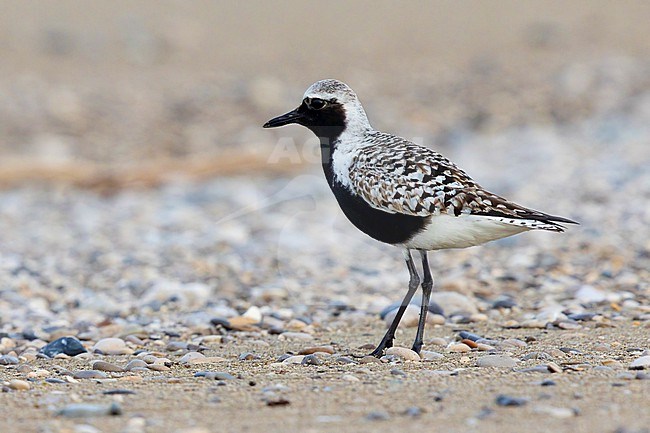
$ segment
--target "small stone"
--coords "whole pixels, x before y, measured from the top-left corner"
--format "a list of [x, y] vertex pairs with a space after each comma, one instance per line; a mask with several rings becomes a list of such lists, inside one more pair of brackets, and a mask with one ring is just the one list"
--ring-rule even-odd
[[390, 419], [390, 418], [389, 414], [383, 411], [373, 411], [366, 415], [366, 419], [372, 421], [385, 421]]
[[18, 391], [25, 391], [30, 389], [31, 387], [30, 383], [26, 381], [17, 379], [12, 379], [14, 380], [9, 381], [9, 388]]
[[517, 365], [517, 361], [511, 357], [500, 355], [486, 355], [478, 358], [477, 362], [477, 366], [480, 367], [508, 368], [512, 368]]
[[303, 349], [298, 352], [299, 355], [308, 355], [321, 352], [322, 353], [332, 354], [335, 352], [332, 346], [318, 346], [316, 347], [308, 347]]
[[314, 337], [310, 334], [305, 333], [301, 332], [284, 332], [278, 336], [279, 341], [280, 340], [292, 340], [309, 341], [313, 339]]
[[250, 319], [253, 320], [253, 323], [259, 323], [261, 322], [263, 317], [260, 308], [256, 306], [251, 306], [242, 316]]
[[96, 370], [82, 370], [74, 373], [72, 377], [76, 379], [103, 379], [107, 378], [107, 376], [104, 372]]
[[513, 339], [508, 339], [501, 341], [501, 345], [505, 346], [516, 347], [521, 348], [529, 346], [526, 342], [519, 339], [511, 338]]
[[452, 343], [446, 348], [451, 352], [462, 352], [460, 353], [466, 352], [470, 352], [471, 348], [465, 344], [463, 343]]
[[340, 378], [343, 380], [350, 382], [360, 382], [360, 379], [353, 375], [349, 374], [345, 374]]
[[289, 331], [297, 331], [297, 332], [301, 331], [307, 327], [307, 323], [301, 320], [297, 319], [292, 319], [286, 324], [285, 329]]
[[305, 355], [293, 355], [295, 356], [290, 356], [282, 361], [283, 364], [302, 364], [304, 357], [305, 359]]
[[114, 364], [99, 360], [93, 362], [92, 367], [93, 370], [105, 371], [110, 372], [124, 372], [124, 368], [121, 367]]
[[50, 376], [50, 371], [43, 369], [38, 369], [34, 371], [30, 371], [27, 375], [27, 378], [32, 379], [39, 379], [44, 378]]
[[261, 359], [261, 357], [251, 352], [246, 352], [239, 355], [238, 359], [242, 361], [256, 360]]
[[124, 368], [126, 371], [132, 371], [136, 369], [146, 369], [148, 364], [142, 360], [138, 359], [134, 359], [130, 361], [129, 362]]
[[463, 339], [462, 341], [461, 339], [461, 343], [465, 344], [471, 348], [477, 348], [478, 346], [478, 344], [471, 340], [467, 339]]
[[448, 342], [444, 338], [436, 337], [429, 340], [429, 342], [430, 344], [440, 346], [447, 346]]
[[476, 349], [480, 351], [495, 351], [496, 349], [495, 347], [487, 344], [481, 343], [476, 343]]
[[[358, 362], [353, 359], [349, 357], [343, 356], [341, 356], [336, 359], [337, 363], [344, 364], [355, 364]], [[361, 363], [362, 362], [367, 358], [372, 358], [378, 361], [380, 361], [378, 359], [373, 356], [366, 356], [361, 359]]]
[[67, 383], [66, 381], [58, 378], [47, 378], [46, 377], [45, 382], [52, 384], [63, 384]]
[[4, 355], [0, 356], [0, 365], [14, 365], [19, 363], [19, 359], [17, 357], [10, 355]]
[[605, 301], [607, 298], [606, 293], [593, 287], [594, 286], [584, 285], [575, 293], [575, 297], [579, 302], [586, 303], [597, 303]]
[[548, 386], [554, 386], [557, 384], [552, 380], [548, 379], [541, 382], [540, 385], [545, 387]]
[[117, 355], [132, 354], [133, 350], [127, 347], [125, 341], [119, 338], [105, 338], [98, 341], [93, 347], [93, 351], [98, 352], [107, 355]]
[[559, 365], [554, 362], [549, 362], [547, 365], [549, 372], [554, 373], [561, 373], [563, 370]]
[[209, 380], [232, 380], [236, 379], [236, 377], [226, 372], [198, 372], [193, 376], [198, 377], [204, 377]]
[[629, 369], [633, 370], [637, 370], [650, 369], [650, 356], [643, 356], [639, 358], [638, 358], [630, 363], [629, 368]]
[[151, 364], [148, 364], [147, 367], [149, 370], [158, 371], [169, 371], [170, 369], [171, 368], [166, 365], [161, 363], [155, 363]]
[[406, 377], [407, 376], [405, 372], [403, 370], [395, 368], [394, 368], [390, 370], [390, 374], [393, 375], [397, 376]]
[[444, 355], [437, 352], [425, 350], [422, 350], [420, 353], [421, 358], [426, 361], [431, 361], [444, 358]]
[[135, 395], [136, 393], [135, 391], [126, 389], [112, 389], [110, 390], [106, 390], [102, 392], [102, 394], [107, 395]]
[[[256, 331], [260, 329], [254, 324], [260, 323], [255, 318], [240, 316], [227, 319], [224, 325], [227, 329], [238, 331]], [[212, 323], [216, 324], [213, 318]]]
[[122, 414], [122, 408], [116, 403], [114, 402], [109, 405], [100, 405], [83, 403], [71, 404], [61, 409], [57, 412], [57, 415], [70, 418], [103, 416], [110, 415], [116, 416]]
[[322, 365], [322, 361], [314, 354], [308, 354], [310, 355], [305, 355], [301, 362], [302, 365]]
[[406, 409], [403, 414], [406, 416], [414, 418], [420, 417], [422, 415], [423, 411], [422, 409], [416, 406], [413, 406]]
[[495, 401], [498, 406], [511, 407], [518, 407], [526, 405], [528, 403], [528, 399], [524, 398], [508, 396], [509, 395], [501, 395], [497, 396]]
[[396, 356], [404, 360], [411, 361], [420, 361], [421, 359], [419, 354], [412, 350], [407, 348], [401, 347], [391, 347], [386, 350], [386, 355]]
[[480, 336], [466, 331], [461, 331], [459, 334], [460, 338], [463, 339], [469, 340], [475, 342], [484, 338]]
[[189, 352], [180, 358], [179, 362], [183, 364], [189, 364], [198, 363], [195, 361], [205, 360], [206, 356], [199, 352]]
[[173, 341], [168, 343], [165, 349], [166, 351], [173, 352], [183, 350], [187, 350], [188, 348], [188, 343], [184, 342], [177, 341]]
[[69, 356], [75, 356], [79, 354], [87, 352], [80, 341], [74, 337], [62, 337], [53, 341], [41, 348], [39, 352], [51, 358], [53, 358], [61, 353]]

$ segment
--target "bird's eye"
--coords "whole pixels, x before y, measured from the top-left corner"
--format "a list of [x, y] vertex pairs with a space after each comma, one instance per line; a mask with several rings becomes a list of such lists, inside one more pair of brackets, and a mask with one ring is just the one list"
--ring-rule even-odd
[[316, 110], [320, 110], [324, 108], [327, 104], [325, 100], [317, 98], [310, 98], [312, 99], [306, 101], [307, 104], [309, 108]]

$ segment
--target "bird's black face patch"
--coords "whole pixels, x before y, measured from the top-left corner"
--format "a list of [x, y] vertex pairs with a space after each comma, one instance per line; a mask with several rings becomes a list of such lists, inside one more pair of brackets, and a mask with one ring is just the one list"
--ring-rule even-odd
[[314, 132], [321, 140], [321, 144], [334, 142], [345, 128], [346, 122], [346, 113], [343, 105], [335, 99], [328, 100], [317, 98], [305, 98], [297, 111], [302, 115], [299, 123]]

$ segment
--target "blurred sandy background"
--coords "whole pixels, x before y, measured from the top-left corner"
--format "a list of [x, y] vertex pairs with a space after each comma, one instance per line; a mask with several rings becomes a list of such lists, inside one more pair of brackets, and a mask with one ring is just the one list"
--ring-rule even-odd
[[[296, 105], [304, 89], [315, 80], [331, 76], [348, 82], [360, 94], [375, 126], [445, 149], [456, 135], [474, 131], [490, 134], [518, 125], [566, 123], [591, 116], [600, 110], [623, 109], [624, 102], [649, 90], [650, 4], [640, 1], [436, 2], [336, 1], [325, 4], [314, 2], [137, 1], [65, 1], [2, 1], [0, 9], [0, 184], [7, 186], [34, 179], [51, 179], [108, 190], [125, 185], [151, 185], [177, 174], [203, 177], [244, 172], [254, 167], [258, 171], [282, 171], [293, 167], [266, 164], [278, 136], [260, 129], [261, 122]], [[304, 141], [308, 132], [286, 127], [280, 134]]]

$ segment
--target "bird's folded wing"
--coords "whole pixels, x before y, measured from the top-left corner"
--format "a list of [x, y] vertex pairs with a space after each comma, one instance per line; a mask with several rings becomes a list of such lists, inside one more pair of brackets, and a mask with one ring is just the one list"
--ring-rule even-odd
[[497, 218], [503, 222], [520, 224], [522, 220], [541, 221], [553, 224], [553, 221], [573, 222], [520, 206], [484, 189], [470, 178], [466, 173], [440, 154], [428, 148], [414, 144], [405, 140], [390, 143], [390, 147], [375, 145], [367, 147], [357, 155], [348, 172], [353, 189], [371, 206], [386, 212], [426, 217], [443, 213], [454, 216], [466, 214]]

